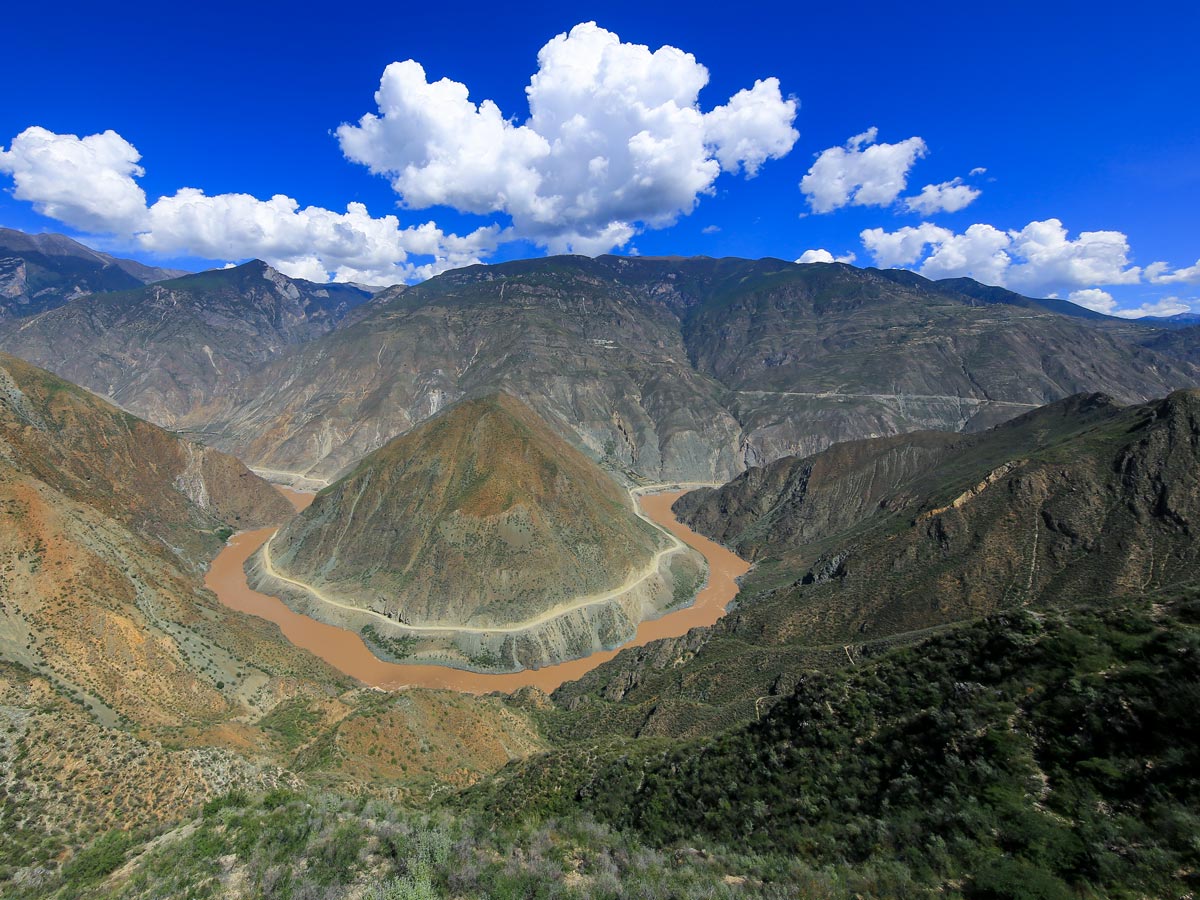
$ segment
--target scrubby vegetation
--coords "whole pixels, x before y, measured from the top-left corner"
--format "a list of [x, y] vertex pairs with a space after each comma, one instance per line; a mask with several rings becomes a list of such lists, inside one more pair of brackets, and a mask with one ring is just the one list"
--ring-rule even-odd
[[418, 641], [415, 637], [407, 635], [396, 637], [384, 634], [369, 623], [362, 626], [360, 633], [364, 641], [372, 652], [384, 659], [397, 660], [402, 660], [410, 656], [415, 649]]
[[39, 882], [14, 882], [13, 897], [388, 897], [960, 897], [973, 898], [1186, 897], [1200, 888], [1200, 702], [1200, 599], [1193, 596], [1153, 604], [1141, 601], [999, 614], [847, 670], [809, 673], [758, 722], [700, 741], [613, 738], [575, 743], [520, 763], [460, 794], [442, 794], [436, 806], [423, 812], [381, 800], [278, 790], [257, 797], [239, 790], [208, 803], [196, 820], [165, 833], [161, 827], [105, 835]]
[[1173, 605], [1126, 604], [1034, 614], [1024, 611], [997, 615], [856, 670], [810, 675], [762, 721], [713, 739], [685, 744], [631, 742], [571, 749], [516, 765], [472, 793], [475, 807], [499, 818], [556, 816], [581, 807], [615, 827], [633, 829], [654, 846], [698, 841], [740, 852], [800, 860], [814, 867], [844, 865], [861, 872], [891, 872], [886, 892], [903, 893], [916, 886], [982, 897], [1185, 896], [1200, 885], [1200, 724], [1195, 717], [1200, 690], [1200, 602], [1192, 598]]
[[[633, 838], [581, 817], [516, 828], [495, 828], [479, 817], [412, 813], [378, 801], [329, 798], [277, 790], [255, 799], [237, 791], [208, 803], [195, 823], [168, 834], [106, 834], [79, 855], [58, 875], [35, 888], [15, 891], [16, 899], [51, 894], [63, 898], [212, 898], [230, 895], [263, 899], [363, 897], [381, 900], [421, 900], [446, 897], [479, 898], [689, 898], [821, 896], [800, 892], [800, 877], [788, 890], [736, 872], [743, 866], [755, 867], [759, 861], [697, 851], [668, 852], [651, 849]], [[127, 862], [132, 872], [127, 878], [102, 880]], [[803, 879], [821, 879], [803, 872]]]

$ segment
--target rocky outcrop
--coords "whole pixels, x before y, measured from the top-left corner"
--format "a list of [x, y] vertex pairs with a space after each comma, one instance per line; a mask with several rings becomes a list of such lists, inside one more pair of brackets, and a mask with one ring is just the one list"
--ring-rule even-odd
[[952, 509], [959, 509], [975, 498], [991, 485], [995, 483], [1022, 464], [1022, 460], [1011, 460], [997, 467], [988, 473], [981, 481], [953, 499], [948, 505], [927, 511], [918, 515], [917, 521], [920, 522], [941, 514]]

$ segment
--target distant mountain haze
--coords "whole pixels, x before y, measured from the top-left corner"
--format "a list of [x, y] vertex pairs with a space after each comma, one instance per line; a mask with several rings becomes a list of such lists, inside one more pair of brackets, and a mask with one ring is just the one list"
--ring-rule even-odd
[[76, 297], [93, 293], [127, 289], [187, 274], [178, 270], [156, 268], [133, 260], [114, 257], [92, 249], [61, 234], [31, 234], [0, 227], [0, 318], [30, 316], [61, 305]]

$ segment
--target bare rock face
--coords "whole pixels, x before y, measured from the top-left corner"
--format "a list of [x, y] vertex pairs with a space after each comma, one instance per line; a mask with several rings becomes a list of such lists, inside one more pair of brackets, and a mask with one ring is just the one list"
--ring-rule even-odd
[[73, 382], [83, 386], [160, 425], [174, 426], [182, 414], [202, 407], [250, 373], [297, 344], [327, 333], [372, 295], [367, 290], [349, 285], [321, 285], [290, 279], [260, 261], [254, 261], [232, 269], [206, 272], [145, 285], [125, 274], [134, 283], [114, 291], [78, 296], [32, 320], [12, 320], [0, 329], [0, 346]]
[[185, 274], [174, 270], [160, 269], [95, 251], [65, 236], [56, 234], [29, 234], [0, 227], [0, 319], [28, 317], [62, 305], [84, 294], [133, 289], [142, 285]]
[[272, 542], [271, 557], [278, 570], [347, 602], [411, 625], [501, 627], [537, 618], [579, 597], [617, 589], [630, 575], [648, 568], [666, 541], [653, 527], [635, 516], [630, 499], [611, 477], [559, 437], [525, 405], [502, 393], [459, 403], [363, 460], [350, 474], [321, 493], [306, 511], [285, 526]]
[[778, 260], [646, 259], [560, 257], [454, 270], [403, 292], [381, 294], [360, 320], [285, 354], [182, 421], [254, 465], [331, 477], [459, 398], [499, 389], [521, 399], [587, 455], [652, 480], [722, 481], [783, 456], [814, 454], [833, 443], [917, 430], [978, 431], [1078, 391], [1103, 391], [1123, 402], [1139, 402], [1200, 381], [1200, 369], [1187, 360], [1167, 358], [1130, 340], [1131, 327], [1056, 301], [1036, 301], [1003, 291], [975, 296], [959, 284], [944, 285], [913, 275], [830, 264], [800, 266]]

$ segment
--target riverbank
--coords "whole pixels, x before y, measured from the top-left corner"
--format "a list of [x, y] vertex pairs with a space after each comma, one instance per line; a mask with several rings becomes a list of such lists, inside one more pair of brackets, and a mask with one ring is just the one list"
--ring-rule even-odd
[[[234, 536], [209, 569], [204, 582], [228, 607], [268, 619], [279, 626], [288, 640], [324, 659], [336, 668], [366, 684], [386, 690], [419, 687], [457, 690], [470, 693], [509, 692], [529, 685], [548, 692], [613, 658], [620, 650], [679, 635], [695, 627], [711, 625], [721, 617], [739, 589], [735, 580], [747, 571], [750, 565], [722, 546], [694, 532], [674, 518], [670, 506], [684, 491], [641, 493], [636, 500], [644, 517], [705, 557], [709, 570], [708, 580], [691, 605], [640, 623], [633, 638], [619, 647], [563, 663], [513, 673], [487, 674], [435, 665], [388, 663], [375, 657], [355, 632], [320, 622], [293, 611], [278, 598], [250, 588], [244, 572], [245, 562], [275, 534], [273, 528], [244, 532]], [[311, 500], [312, 495], [281, 487], [299, 511]]]

